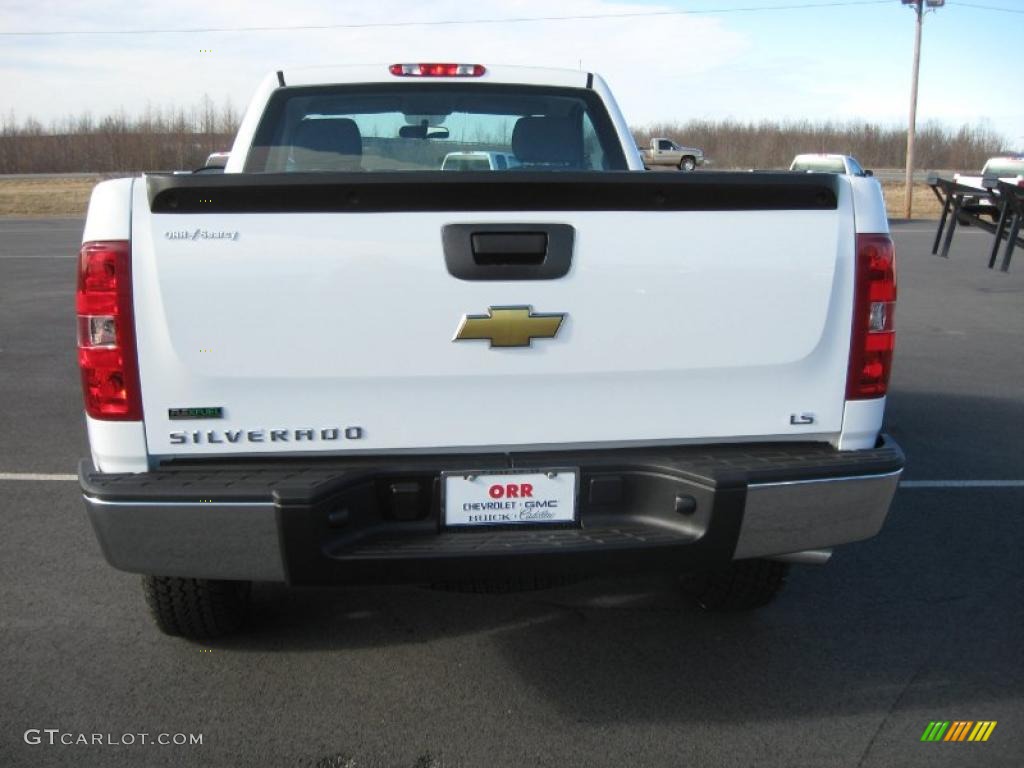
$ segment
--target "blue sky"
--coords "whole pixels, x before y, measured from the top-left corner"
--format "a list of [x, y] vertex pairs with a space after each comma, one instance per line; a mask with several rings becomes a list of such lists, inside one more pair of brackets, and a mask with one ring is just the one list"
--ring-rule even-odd
[[[291, 64], [355, 63], [434, 59], [582, 67], [605, 74], [631, 123], [698, 118], [862, 120], [906, 124], [913, 39], [913, 13], [895, 0], [853, 6], [476, 25], [231, 33], [177, 33], [142, 35], [0, 36], [0, 111], [44, 120], [88, 110], [99, 115], [122, 107], [131, 114], [147, 106], [195, 105], [203, 93], [243, 108], [258, 79], [267, 71]], [[820, 3], [829, 0], [561, 0], [492, 0], [488, 2], [379, 0], [371, 4], [320, 0], [222, 0], [216, 3], [199, 0], [70, 3], [53, 0], [1, 0], [0, 32], [59, 30], [93, 31], [422, 21], [683, 10], [712, 10]], [[948, 0], [946, 7], [925, 17], [918, 121], [938, 120], [952, 126], [981, 123], [1004, 135], [1007, 146], [1024, 149], [1024, 85], [998, 66], [1000, 54], [1013, 61], [1024, 46], [1024, 3], [1020, 0], [970, 0], [974, 3], [1018, 12], [983, 10]]]

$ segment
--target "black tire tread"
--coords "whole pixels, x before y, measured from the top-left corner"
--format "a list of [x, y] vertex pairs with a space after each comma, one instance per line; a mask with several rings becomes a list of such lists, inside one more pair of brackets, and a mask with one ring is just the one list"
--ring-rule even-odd
[[776, 597], [785, 584], [789, 571], [789, 563], [760, 559], [735, 561], [724, 568], [695, 575], [688, 583], [689, 590], [696, 598], [698, 604], [703, 610], [716, 612], [750, 610], [766, 606]]
[[244, 582], [153, 576], [147, 575], [142, 577], [145, 600], [155, 623], [163, 633], [195, 640], [205, 640], [225, 635], [237, 630], [244, 621], [247, 610], [250, 583]]

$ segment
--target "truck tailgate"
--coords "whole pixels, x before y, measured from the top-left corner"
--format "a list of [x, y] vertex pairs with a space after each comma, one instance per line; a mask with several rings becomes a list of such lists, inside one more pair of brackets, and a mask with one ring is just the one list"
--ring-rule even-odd
[[[795, 181], [771, 194], [773, 181], [758, 176], [764, 189], [752, 202], [749, 180], [732, 196], [718, 174], [698, 174], [685, 181], [633, 182], [635, 196], [607, 192], [600, 174], [588, 177], [589, 197], [566, 181], [562, 196], [548, 173], [545, 190], [529, 208], [529, 174], [507, 174], [508, 209], [499, 210], [501, 187], [460, 205], [445, 204], [447, 192], [417, 206], [409, 186], [393, 179], [395, 211], [355, 184], [274, 194], [238, 196], [260, 182], [245, 176], [136, 183], [132, 225], [133, 286], [146, 435], [150, 454], [165, 456], [514, 447], [728, 440], [833, 439], [842, 427], [853, 288], [854, 219], [849, 187], [835, 176], [802, 182], [808, 194], [785, 197]], [[466, 280], [453, 276], [446, 265], [441, 229], [447, 224], [570, 225], [575, 236], [570, 269], [558, 279]], [[485, 340], [452, 341], [464, 317], [503, 307], [531, 307], [534, 314], [565, 314], [557, 335], [520, 347], [493, 347]]]

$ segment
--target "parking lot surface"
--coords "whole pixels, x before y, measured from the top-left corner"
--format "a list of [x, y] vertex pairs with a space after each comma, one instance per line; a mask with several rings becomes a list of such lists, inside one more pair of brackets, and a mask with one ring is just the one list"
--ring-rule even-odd
[[[1024, 264], [1007, 274], [986, 270], [989, 234], [959, 232], [949, 261], [929, 255], [933, 222], [894, 224], [899, 264], [898, 351], [886, 426], [908, 453], [907, 471], [887, 525], [877, 538], [838, 550], [829, 566], [796, 568], [777, 603], [750, 615], [704, 615], [683, 597], [673, 578], [647, 576], [589, 581], [555, 590], [505, 595], [461, 595], [416, 588], [304, 589], [258, 585], [248, 631], [207, 647], [160, 635], [145, 613], [138, 577], [107, 567], [84, 515], [76, 483], [63, 479], [87, 453], [74, 352], [74, 270], [80, 220], [4, 220], [0, 222], [0, 486], [4, 501], [0, 547], [0, 766], [549, 766], [1020, 766], [1024, 758]], [[921, 734], [932, 720], [998, 721], [986, 743], [921, 743]], [[102, 734], [111, 744], [26, 744], [25, 731], [47, 729], [74, 736]], [[124, 734], [201, 734], [202, 745], [125, 744]]]

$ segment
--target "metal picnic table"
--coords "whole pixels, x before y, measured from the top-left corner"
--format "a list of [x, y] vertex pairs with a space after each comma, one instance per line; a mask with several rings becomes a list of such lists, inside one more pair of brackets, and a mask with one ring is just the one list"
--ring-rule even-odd
[[[958, 222], [965, 221], [995, 235], [988, 264], [990, 269], [994, 267], [1002, 240], [1007, 241], [1000, 269], [1004, 272], [1008, 271], [1015, 245], [1024, 246], [1024, 236], [1020, 233], [1024, 216], [1024, 186], [1011, 184], [995, 178], [983, 178], [979, 186], [964, 184], [955, 179], [945, 179], [933, 174], [929, 176], [927, 182], [943, 207], [931, 253], [947, 258], [951, 244]], [[990, 220], [989, 213], [998, 210], [998, 221]], [[982, 205], [983, 200], [991, 205]]]

